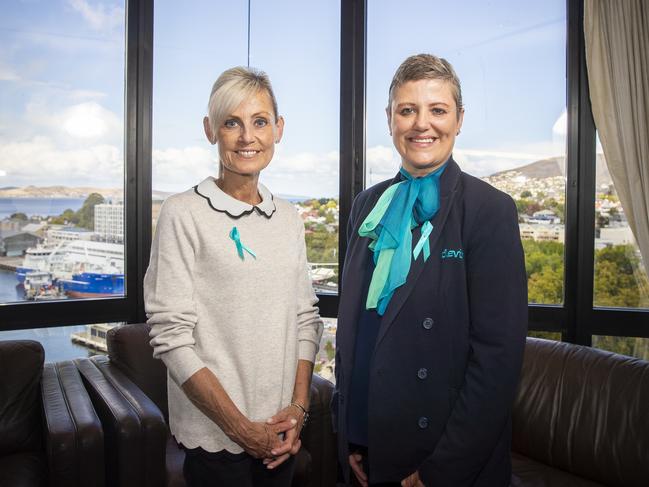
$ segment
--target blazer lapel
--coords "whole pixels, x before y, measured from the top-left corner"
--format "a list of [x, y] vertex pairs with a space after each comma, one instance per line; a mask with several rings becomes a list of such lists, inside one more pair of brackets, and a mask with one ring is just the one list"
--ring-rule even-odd
[[[458, 188], [460, 172], [459, 166], [451, 158], [446, 169], [440, 180], [440, 209], [431, 222], [434, 227], [429, 239], [431, 249], [435, 248], [436, 243], [443, 231]], [[418, 259], [412, 261], [409, 274], [405, 283], [395, 291], [382, 318], [375, 349], [379, 344], [396, 318], [401, 308], [415, 287], [420, 276], [426, 265], [421, 254]], [[417, 243], [420, 233], [419, 227], [413, 235], [413, 243]], [[436, 257], [431, 254], [431, 258]]]
[[[358, 227], [364, 220], [373, 208], [383, 192], [378, 192], [368, 197], [360, 211], [356, 221], [357, 225], [352, 230], [346, 255], [342, 281], [344, 285], [340, 297], [338, 320], [338, 326], [337, 347], [344, 344], [339, 350], [346, 350], [346, 353], [341, 352], [340, 356], [343, 366], [343, 370], [351, 371], [359, 315], [361, 311], [365, 307], [364, 280], [373, 255], [369, 248], [370, 238], [358, 236]], [[394, 184], [400, 181], [398, 173], [390, 185]]]

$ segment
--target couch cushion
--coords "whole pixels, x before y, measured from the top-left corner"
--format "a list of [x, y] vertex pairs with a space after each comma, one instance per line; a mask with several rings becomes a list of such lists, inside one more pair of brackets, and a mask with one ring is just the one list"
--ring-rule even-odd
[[167, 372], [163, 362], [153, 358], [153, 350], [149, 343], [149, 335], [150, 327], [145, 324], [120, 325], [110, 330], [107, 335], [107, 342], [108, 352], [111, 362], [124, 372], [130, 380], [138, 386], [158, 407], [168, 421], [167, 392]]
[[0, 486], [5, 487], [44, 487], [48, 485], [46, 471], [47, 473], [47, 467], [45, 457], [38, 453], [18, 453], [12, 455], [0, 456]]
[[593, 482], [541, 463], [535, 461], [525, 456], [514, 453], [512, 455], [512, 477], [510, 487], [604, 487], [603, 484]]
[[513, 451], [558, 469], [607, 485], [623, 487], [646, 487], [649, 476], [649, 462], [646, 455], [649, 450], [649, 423], [646, 419], [646, 406], [649, 402], [649, 362], [572, 344], [528, 338], [519, 389], [513, 410]]
[[44, 356], [44, 350], [39, 342], [27, 340], [0, 341], [0, 369], [2, 373], [0, 380], [0, 456], [16, 453], [42, 450], [42, 423], [41, 416], [40, 383], [43, 368]]

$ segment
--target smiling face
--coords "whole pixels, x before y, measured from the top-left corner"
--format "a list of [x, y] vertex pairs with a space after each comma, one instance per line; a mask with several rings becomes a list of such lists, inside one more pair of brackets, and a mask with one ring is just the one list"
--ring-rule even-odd
[[212, 143], [217, 142], [221, 166], [224, 172], [229, 172], [244, 176], [257, 176], [261, 170], [268, 166], [273, 156], [275, 144], [281, 139], [284, 122], [282, 116], [276, 121], [272, 101], [266, 90], [261, 90], [247, 98], [234, 110], [226, 116], [224, 121], [218, 128], [214, 137], [206, 116], [204, 122], [206, 135]]
[[390, 131], [394, 145], [401, 156], [404, 169], [417, 178], [433, 171], [446, 161], [452, 152], [456, 137], [461, 127], [464, 113], [462, 109], [458, 112], [451, 85], [448, 81], [434, 79], [424, 79], [406, 82], [395, 88], [390, 106], [386, 109]]

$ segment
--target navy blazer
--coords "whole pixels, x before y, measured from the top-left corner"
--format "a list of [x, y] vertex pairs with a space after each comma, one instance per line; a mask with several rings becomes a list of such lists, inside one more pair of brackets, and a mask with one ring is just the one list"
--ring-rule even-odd
[[[527, 282], [516, 207], [511, 197], [482, 181], [463, 172], [451, 157], [440, 179], [441, 208], [431, 222], [434, 228], [430, 237], [431, 255], [424, 264], [422, 255], [413, 261], [406, 283], [395, 292], [382, 319], [370, 366], [369, 391], [369, 466], [372, 482], [400, 481], [417, 470], [426, 486], [465, 486], [496, 487], [510, 485], [511, 410], [519, 377], [527, 329]], [[354, 200], [349, 223], [348, 244], [343, 273], [336, 340], [336, 390], [331, 403], [338, 435], [339, 459], [349, 482], [346, 397], [349, 392], [358, 317], [365, 303], [363, 280], [372, 255], [368, 248], [369, 238], [358, 236], [358, 228], [386, 188], [399, 181], [398, 177], [365, 190]], [[419, 238], [418, 228], [413, 238], [413, 245]]]

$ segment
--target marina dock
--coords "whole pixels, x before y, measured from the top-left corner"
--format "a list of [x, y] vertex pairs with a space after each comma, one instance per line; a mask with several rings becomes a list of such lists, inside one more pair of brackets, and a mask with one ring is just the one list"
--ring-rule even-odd
[[14, 257], [0, 257], [0, 269], [8, 270], [14, 272], [18, 267], [22, 266], [23, 256], [18, 256]]

